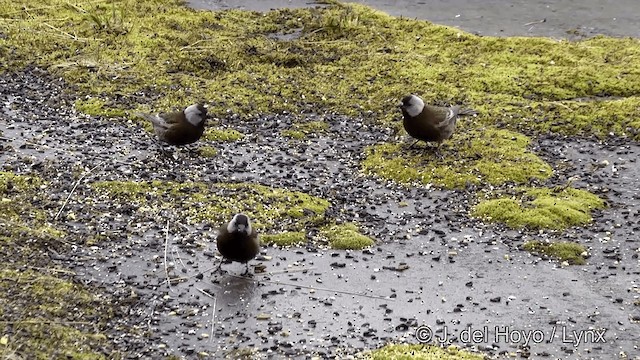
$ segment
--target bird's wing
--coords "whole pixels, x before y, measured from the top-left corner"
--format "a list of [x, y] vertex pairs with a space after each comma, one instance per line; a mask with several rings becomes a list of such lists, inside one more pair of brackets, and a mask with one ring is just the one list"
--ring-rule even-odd
[[154, 126], [154, 127], [158, 127], [164, 129], [168, 129], [170, 124], [160, 115], [162, 114], [154, 114], [136, 113], [135, 115], [145, 119], [151, 122]]
[[434, 107], [435, 112], [439, 114], [437, 117], [443, 119], [434, 125], [438, 128], [445, 128], [451, 125], [451, 123], [455, 121], [457, 117], [459, 109], [458, 107], [448, 107], [450, 108], [442, 107]]

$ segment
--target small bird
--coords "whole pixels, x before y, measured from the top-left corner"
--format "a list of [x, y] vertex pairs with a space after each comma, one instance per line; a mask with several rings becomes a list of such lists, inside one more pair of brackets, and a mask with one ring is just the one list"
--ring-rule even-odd
[[457, 117], [461, 115], [473, 115], [478, 113], [470, 109], [463, 109], [459, 106], [445, 107], [426, 105], [422, 99], [415, 95], [411, 94], [404, 97], [400, 105], [403, 115], [403, 125], [408, 134], [417, 140], [410, 146], [412, 147], [420, 140], [427, 142], [437, 142], [439, 146], [444, 140], [448, 139], [452, 136], [456, 126]]
[[[240, 213], [235, 215], [229, 223], [220, 228], [217, 237], [217, 248], [224, 258], [229, 260], [246, 264], [246, 270], [243, 276], [249, 274], [249, 266], [248, 262], [258, 254], [260, 247], [259, 239], [256, 230], [252, 227], [248, 216]], [[222, 261], [217, 269], [221, 269]]]
[[179, 146], [193, 143], [199, 140], [204, 132], [204, 128], [207, 117], [207, 110], [202, 104], [195, 104], [187, 107], [185, 110], [170, 113], [150, 114], [137, 113], [136, 115], [148, 120], [152, 123], [154, 131], [160, 140], [169, 144]]

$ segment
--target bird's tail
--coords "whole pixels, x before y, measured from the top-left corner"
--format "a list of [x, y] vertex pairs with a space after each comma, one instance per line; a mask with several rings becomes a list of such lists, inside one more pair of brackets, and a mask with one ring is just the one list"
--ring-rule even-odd
[[154, 116], [150, 114], [148, 114], [136, 112], [135, 114], [134, 112], [134, 116], [145, 119], [152, 122], [154, 121]]
[[156, 115], [151, 114], [139, 113], [134, 113], [135, 116], [145, 119], [149, 121], [153, 124], [154, 127], [167, 128], [167, 124], [166, 123], [163, 119]]
[[478, 112], [472, 109], [461, 109], [458, 114], [459, 115], [466, 115], [475, 116], [479, 114]]

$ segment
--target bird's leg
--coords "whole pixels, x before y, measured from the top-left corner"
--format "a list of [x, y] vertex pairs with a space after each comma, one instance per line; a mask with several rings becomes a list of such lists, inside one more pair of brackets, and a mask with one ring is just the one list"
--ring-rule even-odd
[[186, 145], [184, 148], [189, 152], [191, 156], [196, 156], [196, 157], [200, 155], [196, 146], [192, 147], [191, 145]]
[[244, 276], [251, 277], [254, 275], [250, 273], [249, 268], [249, 264], [247, 261], [246, 266], [245, 272], [241, 275]]
[[441, 151], [441, 142], [438, 142], [434, 149], [435, 149], [434, 152], [435, 156], [441, 160], [441, 161], [444, 160], [444, 156]]
[[416, 140], [414, 143], [409, 146], [409, 149], [413, 149], [414, 147], [420, 140]]
[[218, 272], [222, 270], [221, 267], [224, 261], [224, 259], [221, 259], [218, 265], [214, 271], [214, 272]]
[[162, 143], [158, 142], [155, 143], [157, 144], [160, 154], [161, 154], [165, 157], [170, 159], [173, 161], [175, 161], [177, 159], [172, 152], [172, 151], [167, 149]]

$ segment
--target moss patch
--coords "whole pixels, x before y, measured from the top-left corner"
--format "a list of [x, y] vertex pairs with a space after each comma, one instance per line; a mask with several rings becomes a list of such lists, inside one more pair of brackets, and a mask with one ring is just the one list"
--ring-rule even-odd
[[321, 134], [326, 133], [329, 128], [329, 124], [323, 121], [308, 121], [306, 122], [294, 123], [290, 129], [284, 130], [281, 131], [281, 135], [295, 139], [299, 140], [304, 138], [309, 135], [314, 134]]
[[487, 129], [482, 131], [468, 132], [456, 135], [450, 142], [444, 144], [439, 151], [444, 160], [428, 145], [424, 148], [409, 149], [408, 144], [398, 143], [394, 144], [388, 143], [373, 146], [367, 149], [367, 157], [363, 162], [363, 168], [365, 172], [402, 183], [412, 183], [417, 182], [425, 184], [431, 183], [446, 188], [462, 187], [469, 184], [487, 183], [497, 185], [510, 181], [518, 183], [525, 183], [532, 179], [545, 179], [552, 175], [551, 167], [527, 149], [530, 140], [526, 136], [506, 130]]
[[87, 98], [89, 99], [77, 100], [74, 105], [77, 111], [90, 115], [99, 116], [113, 117], [124, 116], [125, 112], [120, 109], [108, 107], [103, 100], [96, 98]]
[[572, 226], [589, 224], [592, 220], [591, 215], [591, 210], [604, 208], [605, 204], [603, 200], [587, 191], [570, 188], [519, 188], [517, 194], [482, 201], [472, 210], [472, 215], [490, 222], [502, 222], [513, 228], [527, 227], [533, 229], [562, 229]]
[[198, 152], [202, 157], [209, 158], [213, 157], [217, 155], [218, 151], [216, 148], [209, 146], [202, 146], [198, 148]]
[[324, 222], [324, 214], [329, 205], [328, 201], [304, 193], [247, 183], [240, 184], [224, 183], [213, 184], [200, 182], [180, 183], [156, 181], [150, 182], [131, 182], [109, 181], [93, 183], [95, 190], [106, 192], [109, 196], [126, 203], [130, 203], [140, 206], [137, 211], [158, 211], [162, 209], [174, 209], [183, 215], [189, 223], [208, 222], [217, 226], [229, 220], [234, 214], [242, 212], [248, 215], [257, 229], [267, 231], [302, 231], [306, 226]]
[[[579, 43], [540, 38], [500, 38], [472, 35], [456, 29], [405, 18], [395, 18], [362, 5], [334, 3], [322, 8], [282, 9], [263, 14], [237, 10], [213, 12], [191, 10], [176, 0], [88, 2], [70, 5], [64, 0], [47, 0], [36, 5], [27, 0], [0, 3], [0, 14], [1, 48], [5, 48], [2, 67], [16, 67], [35, 62], [75, 84], [83, 94], [92, 96], [91, 106], [109, 104], [95, 109], [100, 113], [108, 107], [126, 110], [141, 108], [139, 94], [154, 94], [152, 108], [161, 111], [200, 100], [210, 101], [212, 113], [232, 112], [246, 115], [287, 111], [292, 114], [335, 112], [347, 115], [362, 115], [386, 122], [399, 116], [395, 103], [408, 92], [416, 92], [428, 102], [464, 103], [480, 111], [479, 122], [484, 125], [499, 123], [511, 128], [530, 131], [605, 136], [611, 132], [639, 139], [640, 96], [640, 40], [597, 37]], [[284, 41], [273, 34], [289, 34], [300, 33]]]
[[208, 128], [203, 135], [203, 139], [211, 141], [226, 142], [232, 142], [240, 140], [244, 138], [244, 134], [241, 133], [236, 130], [232, 129]]
[[297, 130], [293, 130], [290, 129], [286, 130], [282, 130], [281, 133], [282, 136], [291, 138], [297, 140], [305, 139], [306, 135], [304, 132]]
[[[110, 316], [108, 308], [101, 305], [95, 297], [85, 289], [68, 281], [33, 271], [2, 269], [0, 273], [0, 310], [4, 321], [0, 323], [0, 334], [9, 334], [6, 347], [0, 348], [0, 355], [13, 353], [24, 358], [45, 359], [56, 357], [79, 359], [107, 359], [104, 352], [107, 338], [97, 330], [95, 319], [106, 319]], [[92, 323], [86, 320], [93, 319]]]
[[367, 236], [360, 233], [358, 228], [355, 224], [347, 223], [348, 224], [335, 225], [324, 227], [321, 231], [321, 235], [327, 238], [331, 247], [335, 249], [339, 249], [348, 250], [346, 249], [357, 250], [362, 249], [370, 246], [374, 244], [373, 240]]
[[396, 344], [390, 344], [379, 349], [364, 353], [364, 358], [372, 360], [482, 360], [486, 358], [480, 354], [476, 354], [460, 350], [453, 346], [446, 348], [430, 345]]
[[102, 332], [104, 324], [113, 316], [110, 302], [102, 302], [88, 289], [65, 279], [50, 274], [66, 274], [67, 270], [59, 270], [49, 256], [53, 250], [62, 253], [69, 251], [62, 239], [64, 233], [47, 222], [48, 216], [43, 207], [47, 206], [46, 184], [39, 177], [13, 174], [9, 172], [0, 172], [0, 242], [2, 246], [2, 268], [0, 272], [0, 318], [0, 334], [4, 344], [0, 344], [0, 357], [12, 358], [47, 359], [53, 358], [102, 359], [110, 358], [112, 346]]
[[32, 201], [40, 187], [44, 186], [44, 182], [39, 178], [34, 176], [23, 176], [14, 174], [10, 172], [0, 172], [0, 224], [5, 231], [0, 231], [0, 241], [13, 241], [13, 237], [20, 237], [30, 235], [40, 238], [57, 239], [63, 236], [65, 233], [52, 227], [46, 214], [41, 208], [32, 205]]
[[275, 245], [280, 246], [286, 246], [299, 245], [306, 242], [305, 232], [299, 231], [301, 232], [287, 232], [276, 234], [265, 234], [260, 236], [260, 239], [263, 244]]
[[523, 245], [523, 249], [532, 253], [541, 254], [552, 257], [564, 262], [565, 261], [572, 265], [582, 265], [586, 263], [585, 258], [587, 254], [587, 249], [583, 246], [577, 243], [571, 242], [558, 242], [546, 243], [538, 241], [529, 241]]

